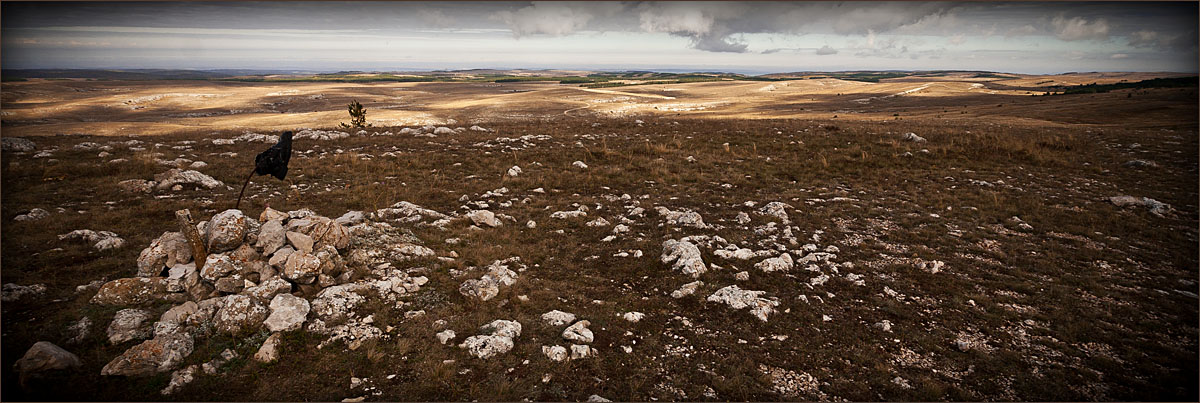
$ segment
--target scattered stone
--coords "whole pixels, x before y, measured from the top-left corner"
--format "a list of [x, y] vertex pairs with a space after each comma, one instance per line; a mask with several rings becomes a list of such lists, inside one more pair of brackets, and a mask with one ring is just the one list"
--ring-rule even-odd
[[1150, 211], [1154, 215], [1161, 217], [1173, 210], [1170, 205], [1147, 197], [1139, 197], [1127, 196], [1116, 196], [1108, 198], [1110, 202], [1118, 207], [1144, 207]]
[[200, 172], [193, 170], [172, 169], [155, 176], [156, 187], [159, 191], [170, 189], [178, 185], [190, 185], [209, 189], [213, 189], [224, 185], [222, 182]]
[[582, 169], [587, 169], [588, 165], [581, 161], [574, 161], [571, 166], [577, 168]]
[[694, 211], [686, 210], [673, 211], [665, 207], [660, 206], [656, 208], [656, 212], [665, 218], [668, 225], [679, 227], [678, 226], [706, 229], [711, 227], [704, 223], [702, 216], [698, 213]]
[[697, 281], [685, 284], [678, 289], [672, 292], [671, 296], [676, 299], [685, 297], [686, 296], [694, 294], [699, 287], [705, 284], [701, 281]]
[[917, 143], [923, 143], [927, 141], [925, 138], [919, 136], [911, 132], [909, 132], [902, 135], [901, 139], [905, 141], [909, 141]]
[[755, 265], [756, 268], [764, 272], [785, 271], [789, 271], [792, 267], [794, 262], [788, 253], [784, 253], [777, 257], [766, 259]]
[[18, 137], [4, 137], [0, 139], [0, 150], [4, 151], [19, 152], [28, 152], [32, 151], [36, 148], [36, 144], [27, 139]]
[[497, 320], [481, 327], [481, 331], [490, 332], [488, 335], [478, 335], [467, 338], [459, 347], [467, 349], [469, 354], [478, 358], [485, 359], [501, 354], [508, 353], [513, 347], [513, 339], [519, 336], [521, 332], [521, 324], [515, 321]]
[[49, 216], [49, 212], [43, 209], [39, 208], [34, 208], [29, 211], [23, 214], [14, 217], [13, 221], [32, 221], [39, 220], [45, 218]]
[[36, 376], [49, 371], [64, 370], [81, 367], [82, 363], [79, 357], [47, 341], [39, 341], [32, 346], [23, 356], [14, 363], [14, 371], [18, 373], [21, 380]]
[[536, 222], [532, 220], [529, 220], [526, 225], [527, 228], [532, 229], [536, 228], [537, 226]]
[[278, 349], [281, 342], [281, 333], [273, 333], [265, 340], [256, 353], [253, 358], [257, 361], [266, 363], [267, 362], [272, 362], [278, 359], [279, 353]]
[[749, 272], [747, 271], [742, 271], [735, 274], [735, 279], [739, 281], [748, 281], [749, 279]]
[[549, 326], [560, 326], [575, 321], [576, 317], [574, 314], [569, 313], [557, 310], [553, 310], [543, 314], [542, 318]]
[[467, 214], [467, 217], [476, 225], [482, 226], [497, 227], [503, 224], [500, 220], [496, 218], [495, 214], [487, 210], [476, 210]]
[[[594, 394], [589, 396], [587, 400], [588, 403], [598, 403], [611, 402], [611, 400], [605, 398]], [[641, 124], [641, 121], [639, 119], [638, 124]]]
[[768, 314], [775, 312], [774, 307], [780, 305], [777, 298], [766, 299], [758, 296], [765, 294], [765, 291], [755, 291], [743, 290], [735, 285], [731, 285], [718, 290], [707, 298], [707, 301], [724, 303], [737, 310], [749, 307], [752, 314], [766, 323]]
[[570, 357], [573, 360], [587, 358], [587, 357], [595, 355], [596, 350], [587, 345], [572, 344], [570, 350], [571, 350]]
[[115, 233], [108, 231], [95, 231], [86, 229], [76, 230], [58, 236], [59, 240], [79, 240], [88, 243], [93, 243], [96, 249], [102, 251], [120, 248], [126, 242]]
[[795, 209], [790, 205], [778, 201], [774, 202], [771, 202], [767, 204], [757, 212], [763, 215], [779, 218], [783, 224], [787, 224], [790, 222], [787, 214], [786, 209], [791, 208]]
[[503, 260], [497, 260], [487, 267], [486, 272], [480, 279], [471, 279], [463, 282], [459, 289], [460, 293], [466, 296], [476, 297], [486, 301], [498, 295], [500, 286], [510, 286], [515, 283], [517, 277], [517, 273], [510, 269], [507, 263], [518, 261], [517, 257]]
[[456, 337], [456, 333], [452, 330], [446, 330], [435, 334], [436, 337], [441, 344], [445, 344]]
[[365, 214], [361, 211], [350, 211], [335, 219], [335, 222], [341, 225], [346, 226], [352, 226], [360, 223], [366, 220]]
[[736, 217], [735, 220], [738, 224], [743, 225], [750, 223], [751, 221], [750, 215], [744, 212], [739, 212]]
[[552, 346], [542, 346], [543, 354], [547, 356], [551, 360], [556, 362], [560, 362], [564, 361], [568, 359], [568, 353], [567, 349], [559, 345]]
[[160, 393], [164, 395], [171, 395], [178, 391], [184, 386], [194, 381], [200, 370], [200, 365], [192, 365], [173, 372], [169, 383]]
[[664, 249], [661, 258], [663, 264], [674, 262], [671, 269], [678, 270], [694, 277], [698, 277], [708, 270], [702, 259], [699, 249], [693, 244], [685, 240], [668, 240], [663, 243]]
[[16, 301], [27, 296], [41, 296], [46, 290], [46, 286], [43, 284], [37, 284], [25, 286], [19, 285], [12, 283], [8, 283], [0, 287], [0, 301], [7, 302]]
[[623, 317], [625, 320], [630, 322], [637, 323], [645, 317], [645, 314], [638, 312], [628, 312], [623, 315]]
[[313, 248], [314, 242], [312, 238], [307, 235], [297, 232], [291, 231], [287, 231], [285, 235], [289, 243], [298, 251], [307, 254], [313, 253]]
[[570, 326], [563, 331], [562, 336], [564, 339], [583, 343], [591, 343], [594, 339], [592, 331], [586, 327], [590, 325], [590, 322], [586, 320], [581, 320]]
[[882, 321], [874, 324], [873, 326], [885, 332], [890, 332], [892, 327], [892, 323], [888, 320], [882, 320]]
[[512, 177], [516, 177], [520, 175], [522, 173], [522, 169], [518, 166], [513, 166], [507, 171], [507, 175]]

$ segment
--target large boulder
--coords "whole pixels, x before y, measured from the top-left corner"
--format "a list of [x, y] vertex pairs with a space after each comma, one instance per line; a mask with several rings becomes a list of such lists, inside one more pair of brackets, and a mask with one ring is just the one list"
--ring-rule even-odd
[[184, 294], [168, 292], [168, 279], [163, 277], [136, 277], [134, 278], [124, 278], [111, 281], [102, 285], [96, 295], [91, 299], [92, 303], [103, 305], [114, 305], [119, 306], [138, 305], [156, 301], [165, 300], [175, 302], [180, 302], [186, 298]]
[[245, 295], [231, 295], [224, 298], [225, 302], [214, 316], [214, 326], [220, 332], [237, 336], [255, 330], [268, 318], [268, 308], [256, 299]]
[[240, 210], [230, 209], [217, 214], [209, 221], [205, 232], [207, 236], [206, 240], [207, 250], [208, 253], [218, 253], [234, 249], [242, 244], [247, 232], [248, 226], [248, 219]]
[[307, 300], [288, 294], [277, 294], [271, 301], [270, 306], [271, 312], [263, 324], [271, 331], [274, 332], [289, 331], [299, 329], [306, 320], [307, 315], [310, 310], [310, 305]]
[[150, 312], [144, 310], [131, 308], [118, 311], [107, 329], [107, 333], [110, 343], [115, 345], [123, 343], [130, 340], [145, 339], [151, 337], [153, 333], [152, 321]]
[[38, 341], [14, 364], [14, 370], [22, 379], [48, 371], [76, 368], [82, 366], [82, 361], [75, 355], [47, 341]]
[[193, 259], [191, 247], [185, 236], [179, 232], [166, 232], [151, 242], [150, 246], [142, 250], [137, 260], [138, 272], [138, 277], [151, 277], [160, 276], [162, 269], [189, 262]]
[[170, 371], [180, 364], [183, 360], [193, 352], [194, 346], [194, 339], [192, 335], [185, 332], [177, 332], [159, 335], [154, 338], [133, 347], [114, 359], [102, 368], [101, 375], [140, 376], [148, 376], [158, 373]]

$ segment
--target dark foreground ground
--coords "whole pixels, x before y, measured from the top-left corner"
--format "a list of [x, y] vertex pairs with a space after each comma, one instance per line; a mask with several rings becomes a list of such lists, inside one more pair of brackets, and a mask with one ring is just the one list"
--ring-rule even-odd
[[[250, 359], [268, 333], [201, 338], [184, 365], [208, 362], [227, 347], [241, 356], [169, 397], [159, 395], [171, 372], [143, 378], [103, 377], [99, 369], [138, 341], [110, 346], [104, 331], [117, 309], [88, 303], [95, 290], [75, 292], [78, 285], [135, 275], [137, 254], [163, 231], [174, 231], [173, 210], [190, 208], [199, 221], [231, 207], [261, 143], [211, 144], [211, 138], [233, 138], [241, 132], [145, 137], [135, 152], [124, 138], [67, 136], [33, 138], [39, 151], [3, 154], [3, 284], [46, 284], [47, 292], [2, 304], [3, 400], [335, 400], [365, 396], [367, 400], [583, 400], [592, 395], [624, 400], [1197, 400], [1197, 138], [1195, 113], [1164, 123], [1119, 116], [1103, 124], [1038, 127], [903, 120], [876, 123], [782, 120], [716, 120], [649, 118], [645, 121], [575, 118], [481, 125], [493, 131], [437, 136], [354, 136], [338, 140], [296, 140], [289, 183], [256, 176], [241, 209], [256, 218], [266, 203], [281, 211], [309, 208], [331, 218], [352, 210], [372, 211], [403, 201], [459, 216], [483, 200], [491, 211], [516, 218], [500, 227], [472, 231], [469, 221], [456, 220], [444, 230], [413, 224], [409, 229], [445, 260], [423, 259], [397, 264], [426, 267], [430, 282], [402, 308], [380, 303], [359, 308], [393, 331], [354, 350], [339, 342], [317, 350], [324, 337], [301, 330], [285, 333], [280, 362], [263, 365]], [[786, 272], [762, 272], [752, 260], [726, 259], [700, 248], [709, 269], [695, 295], [676, 299], [668, 294], [694, 279], [660, 262], [664, 240], [711, 234], [754, 251], [774, 246], [786, 226], [801, 244], [836, 248], [837, 273], [797, 266]], [[495, 318], [517, 320], [525, 326], [512, 351], [484, 361], [434, 339], [436, 320], [458, 333], [455, 344]], [[232, 187], [147, 194], [124, 192], [115, 183], [128, 179], [149, 179], [168, 168], [155, 159], [205, 161], [202, 171]], [[561, 363], [548, 360], [541, 347], [565, 342], [540, 316], [555, 308], [591, 321], [599, 356]], [[494, 299], [480, 302], [461, 295], [456, 271], [515, 256], [529, 267]], [[19, 384], [12, 365], [34, 342], [46, 339], [80, 356], [84, 367]], [[767, 322], [704, 298], [731, 283], [779, 300]], [[112, 230], [126, 240], [124, 248], [100, 253], [87, 244], [57, 240], [75, 229]], [[1173, 207], [1161, 218], [1143, 208], [1118, 208], [1106, 199], [1122, 195], [1151, 198]], [[672, 226], [654, 207], [697, 211], [709, 228]], [[85, 316], [93, 323], [89, 335], [72, 344], [68, 326]], [[789, 222], [759, 213], [764, 204], [786, 202]], [[32, 208], [47, 209], [49, 218], [18, 222], [12, 218]], [[84, 141], [111, 146], [110, 156], [73, 148]], [[556, 219], [550, 213], [588, 206], [587, 217]], [[631, 230], [605, 242], [623, 216]], [[1064, 111], [1104, 121], [1103, 110]], [[647, 315], [636, 324], [618, 316], [632, 310]], [[928, 140], [920, 144], [900, 139], [909, 131]], [[1155, 162], [1153, 167], [1124, 166], [1134, 159]], [[523, 168], [520, 177], [504, 175], [514, 164]], [[170, 304], [148, 306], [157, 318]], [[938, 272], [927, 269], [931, 261], [945, 262]], [[424, 310], [426, 315], [405, 319], [410, 310]], [[735, 218], [743, 211], [752, 219], [744, 225]], [[610, 225], [584, 225], [602, 216]], [[503, 196], [480, 197], [504, 186]], [[638, 249], [644, 256], [614, 256]], [[368, 380], [351, 387], [351, 377]]]

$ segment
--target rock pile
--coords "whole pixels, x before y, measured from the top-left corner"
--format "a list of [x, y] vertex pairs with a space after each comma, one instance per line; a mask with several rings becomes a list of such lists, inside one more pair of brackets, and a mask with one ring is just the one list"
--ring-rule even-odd
[[[254, 357], [262, 362], [277, 359], [278, 333], [302, 329], [330, 337], [324, 344], [344, 339], [352, 350], [364, 341], [385, 336], [383, 331], [373, 326], [371, 316], [360, 317], [353, 310], [371, 296], [395, 303], [398, 296], [418, 291], [429, 279], [409, 276], [405, 271], [393, 268], [391, 263], [435, 254], [420, 244], [418, 239], [386, 223], [364, 221], [349, 228], [337, 221], [305, 210], [282, 212], [268, 208], [255, 219], [233, 209], [220, 212], [209, 220], [199, 223], [196, 229], [208, 253], [198, 270], [186, 237], [181, 232], [165, 232], [140, 253], [137, 263], [137, 276], [110, 281], [102, 285], [91, 301], [99, 305], [134, 306], [165, 302], [176, 304], [155, 321], [146, 310], [131, 308], [119, 311], [107, 331], [113, 345], [146, 338], [104, 366], [103, 375], [144, 376], [173, 370], [193, 352], [196, 340], [217, 333], [242, 336], [264, 329], [274, 333]], [[171, 385], [164, 393], [172, 393], [195, 376], [196, 368], [188, 367], [173, 374]]]

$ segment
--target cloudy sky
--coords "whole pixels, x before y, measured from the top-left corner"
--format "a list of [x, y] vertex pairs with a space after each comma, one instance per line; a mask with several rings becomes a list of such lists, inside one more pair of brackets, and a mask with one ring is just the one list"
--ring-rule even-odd
[[809, 2], [485, 2], [382, 2], [30, 3], [2, 2], [0, 68], [137, 68], [355, 70], [502, 68], [650, 69], [760, 73], [800, 71], [958, 69], [1027, 73], [1057, 73], [1073, 71], [1198, 71], [1197, 3], [1107, 2], [1103, 3]]

